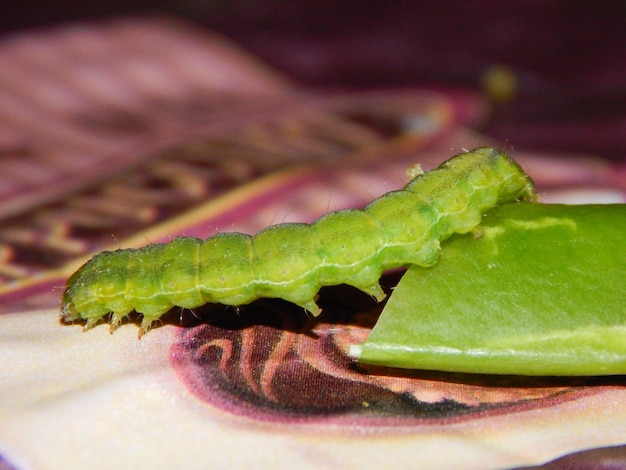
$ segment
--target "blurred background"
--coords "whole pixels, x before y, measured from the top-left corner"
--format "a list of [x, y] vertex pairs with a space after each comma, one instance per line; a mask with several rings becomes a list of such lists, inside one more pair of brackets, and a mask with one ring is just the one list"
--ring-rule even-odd
[[0, 29], [4, 37], [19, 32], [69, 23], [124, 17], [168, 16], [192, 21], [200, 27], [219, 32], [305, 87], [340, 89], [359, 89], [416, 85], [448, 86], [489, 90], [494, 105], [492, 118], [481, 131], [502, 140], [509, 140], [530, 150], [590, 153], [615, 160], [624, 159], [626, 152], [626, 2], [618, 0], [598, 0], [594, 2], [573, 2], [562, 0], [532, 1], [451, 1], [441, 2], [400, 0], [392, 2], [334, 0], [256, 0], [201, 0], [125, 2], [120, 0], [70, 1], [17, 2], [5, 8], [0, 18]]

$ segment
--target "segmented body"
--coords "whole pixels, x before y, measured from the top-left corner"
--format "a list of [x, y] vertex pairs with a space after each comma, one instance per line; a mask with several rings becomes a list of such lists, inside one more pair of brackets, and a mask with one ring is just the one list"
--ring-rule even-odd
[[453, 157], [434, 170], [418, 175], [402, 189], [388, 193], [375, 200], [362, 210], [343, 210], [330, 213], [310, 224], [289, 223], [271, 226], [252, 236], [236, 232], [219, 234], [205, 240], [189, 237], [179, 237], [166, 244], [155, 244], [140, 248], [104, 252], [95, 256], [69, 278], [62, 302], [62, 319], [67, 322], [86, 319], [86, 330], [110, 314], [111, 331], [133, 310], [143, 315], [140, 334], [145, 333], [153, 322], [174, 306], [193, 308], [208, 303], [242, 305], [262, 297], [282, 298], [302, 307], [314, 315], [321, 312], [314, 299], [321, 286], [347, 284], [366, 292], [380, 301], [385, 297], [378, 280], [385, 270], [410, 264], [430, 266], [437, 262], [441, 248], [440, 242], [455, 233], [466, 233], [480, 224], [482, 214], [494, 206], [518, 200], [535, 200], [533, 182], [513, 160], [496, 148], [480, 148]]

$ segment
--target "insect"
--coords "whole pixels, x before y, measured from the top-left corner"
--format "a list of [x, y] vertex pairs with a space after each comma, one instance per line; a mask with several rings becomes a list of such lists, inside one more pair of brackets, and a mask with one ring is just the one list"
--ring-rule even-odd
[[390, 192], [374, 200], [362, 210], [354, 209], [331, 212], [310, 224], [288, 223], [271, 226], [252, 236], [237, 232], [223, 233], [204, 240], [191, 237], [179, 237], [165, 244], [154, 244], [141, 248], [101, 252], [81, 267], [69, 278], [62, 300], [61, 317], [65, 322], [84, 319], [86, 331], [107, 317], [113, 332], [132, 310], [143, 314], [139, 335], [146, 333], [152, 324], [173, 307], [194, 308], [209, 302], [238, 306], [262, 297], [281, 298], [300, 306], [313, 315], [321, 313], [314, 299], [321, 286], [344, 284], [353, 286], [381, 301], [385, 296], [378, 281], [385, 270], [411, 264], [428, 267], [436, 263], [441, 250], [440, 242], [455, 233], [467, 233], [481, 223], [482, 213], [497, 205], [518, 200], [534, 201], [534, 184], [519, 165], [498, 149], [483, 147], [455, 156], [429, 172], [414, 171], [415, 176], [403, 189]]

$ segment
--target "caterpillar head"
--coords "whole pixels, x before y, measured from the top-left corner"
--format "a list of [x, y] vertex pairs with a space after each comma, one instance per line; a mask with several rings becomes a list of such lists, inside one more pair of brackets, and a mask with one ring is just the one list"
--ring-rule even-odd
[[119, 291], [119, 286], [111, 282], [111, 277], [106, 275], [110, 270], [110, 264], [108, 259], [116, 252], [103, 252], [93, 258], [82, 266], [68, 279], [65, 291], [62, 298], [61, 309], [61, 320], [68, 323], [78, 320], [86, 320], [86, 329], [90, 328], [113, 310], [111, 301], [105, 302], [107, 291], [115, 290]]

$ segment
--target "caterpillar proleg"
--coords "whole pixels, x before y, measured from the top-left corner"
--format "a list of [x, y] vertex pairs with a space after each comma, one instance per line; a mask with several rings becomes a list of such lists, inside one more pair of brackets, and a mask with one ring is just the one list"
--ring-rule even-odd
[[61, 318], [66, 322], [86, 320], [85, 331], [109, 315], [111, 331], [133, 310], [143, 315], [139, 335], [147, 332], [151, 324], [173, 307], [194, 308], [209, 302], [240, 306], [262, 297], [281, 298], [298, 305], [316, 316], [320, 311], [314, 298], [321, 286], [344, 284], [354, 286], [381, 301], [385, 296], [378, 281], [385, 270], [411, 264], [428, 267], [437, 262], [441, 250], [440, 242], [455, 233], [467, 233], [480, 224], [483, 213], [497, 205], [520, 200], [531, 201], [535, 199], [533, 182], [514, 161], [498, 149], [483, 147], [457, 155], [433, 170], [418, 174], [403, 189], [390, 192], [376, 199], [364, 208], [331, 212], [310, 224], [288, 223], [271, 226], [252, 236], [235, 232], [219, 234], [205, 240], [191, 237], [179, 237], [166, 244], [153, 244], [142, 248], [106, 251], [95, 256], [76, 271], [68, 280], [61, 307]]

